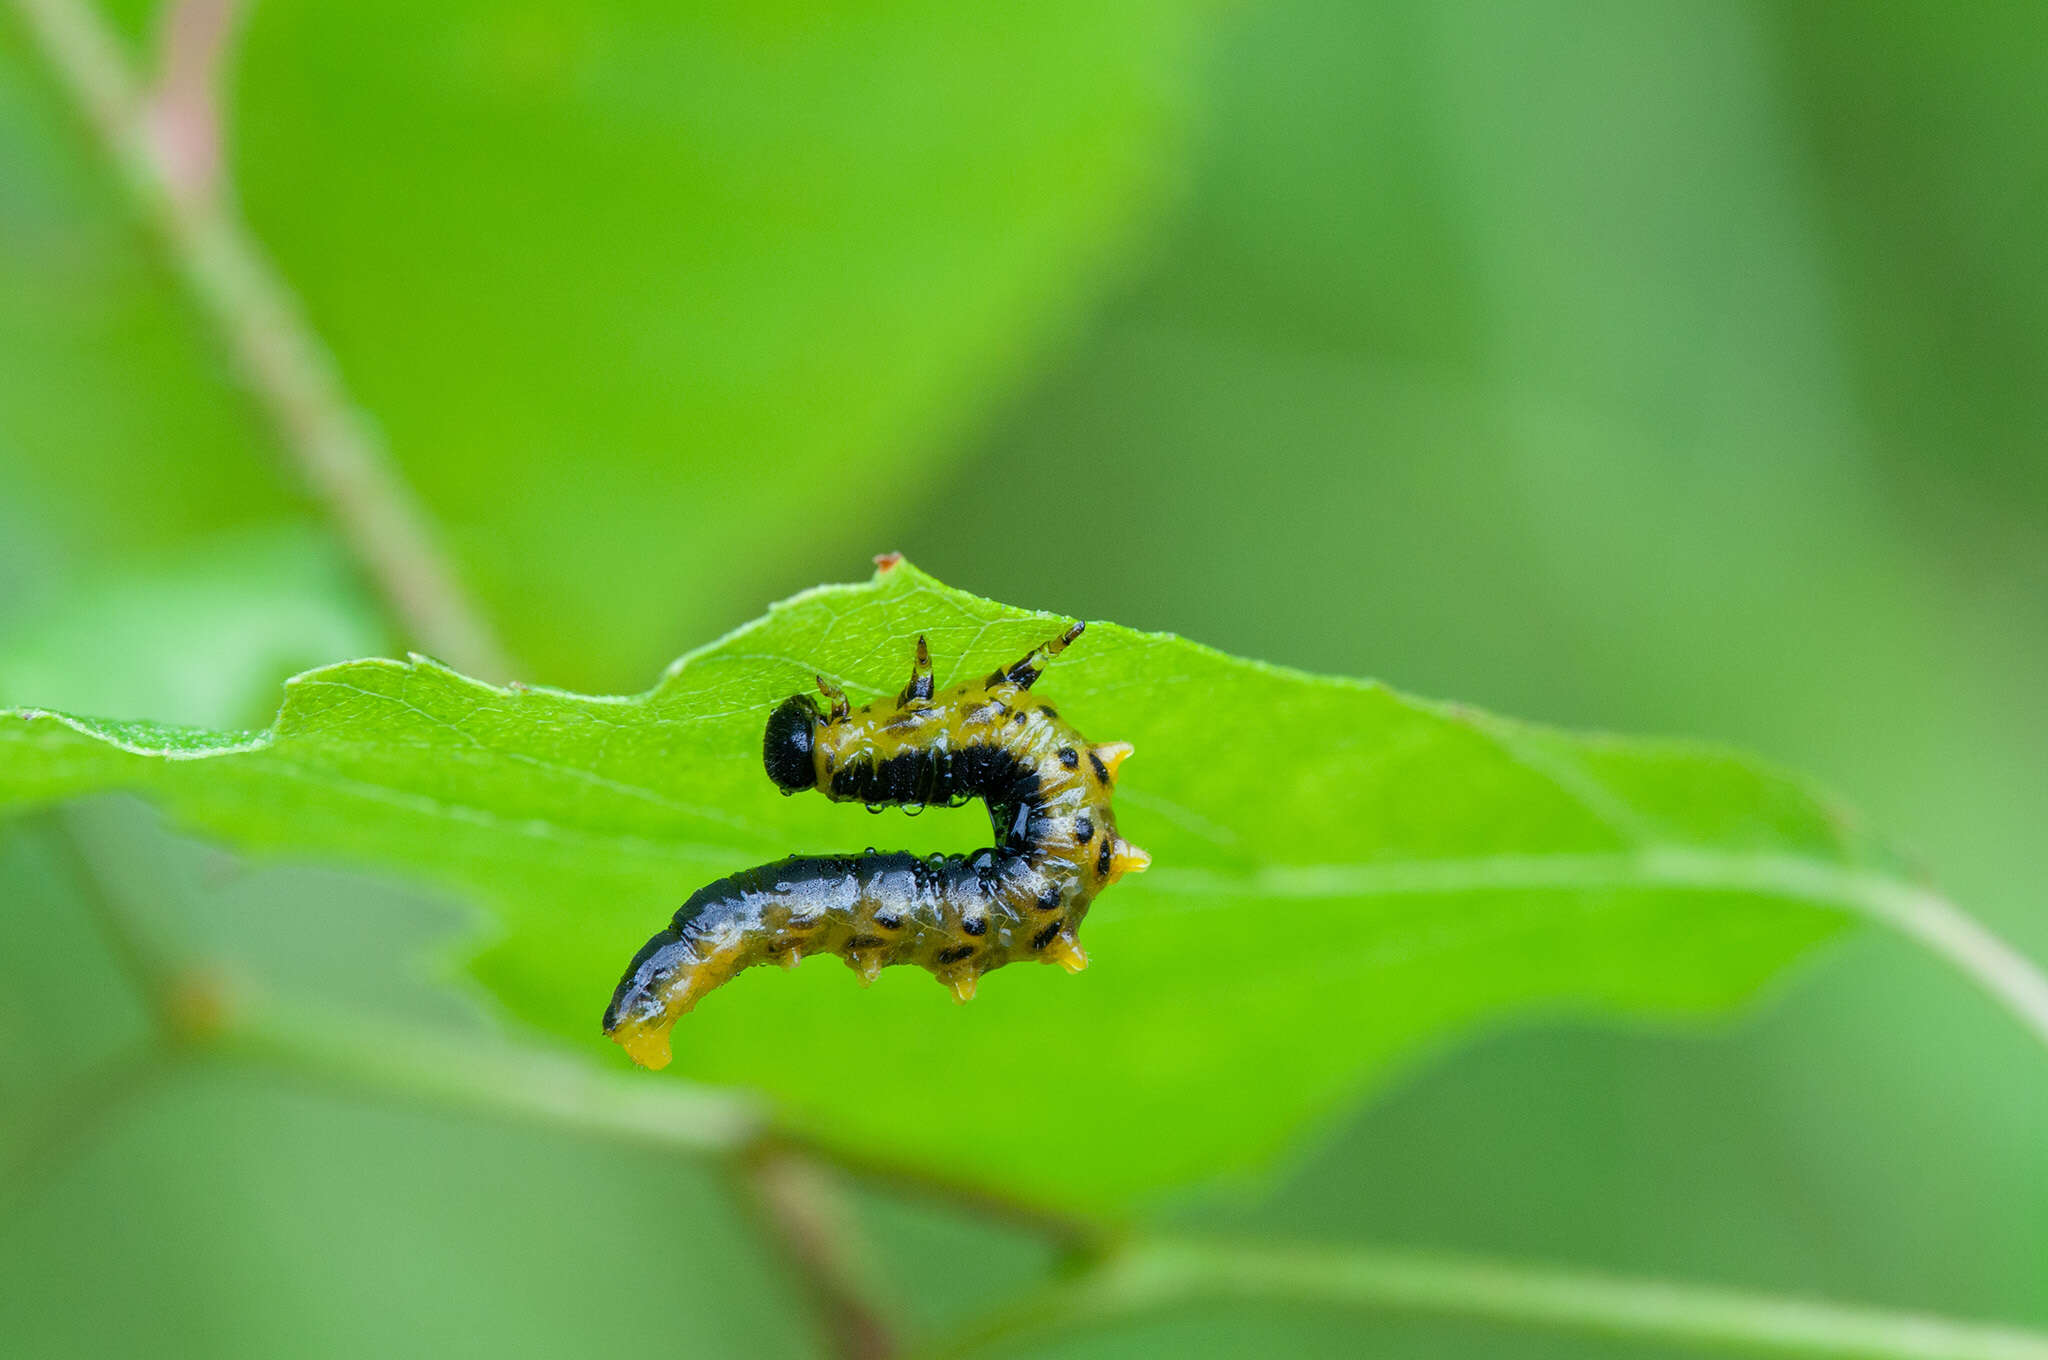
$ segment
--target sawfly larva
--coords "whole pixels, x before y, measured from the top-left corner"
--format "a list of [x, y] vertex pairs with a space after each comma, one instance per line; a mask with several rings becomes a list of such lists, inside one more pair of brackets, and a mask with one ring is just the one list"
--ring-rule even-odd
[[659, 1069], [670, 1061], [670, 1029], [707, 994], [747, 967], [772, 961], [793, 968], [806, 954], [837, 953], [866, 985], [886, 966], [914, 963], [927, 969], [963, 1003], [972, 997], [981, 974], [1030, 957], [1079, 972], [1088, 962], [1075, 933], [1100, 890], [1151, 859], [1118, 836], [1110, 800], [1117, 769], [1133, 750], [1126, 742], [1091, 746], [1050, 706], [1029, 693], [1048, 662], [1083, 633], [1081, 623], [981, 681], [936, 692], [926, 640], [918, 637], [911, 679], [901, 693], [856, 708], [820, 675], [827, 712], [802, 694], [781, 702], [767, 720], [762, 753], [768, 775], [786, 795], [814, 788], [836, 801], [916, 807], [984, 800], [997, 844], [972, 854], [920, 857], [901, 852], [792, 857], [731, 875], [698, 890], [633, 958], [604, 1015], [604, 1030], [642, 1066]]

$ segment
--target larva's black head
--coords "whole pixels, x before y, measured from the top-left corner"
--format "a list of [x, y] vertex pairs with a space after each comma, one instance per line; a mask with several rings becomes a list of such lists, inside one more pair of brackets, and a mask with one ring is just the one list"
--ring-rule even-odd
[[765, 728], [763, 751], [765, 769], [769, 777], [786, 794], [814, 787], [818, 778], [813, 754], [815, 730], [819, 720], [817, 710], [806, 696], [796, 695], [785, 700], [771, 713]]

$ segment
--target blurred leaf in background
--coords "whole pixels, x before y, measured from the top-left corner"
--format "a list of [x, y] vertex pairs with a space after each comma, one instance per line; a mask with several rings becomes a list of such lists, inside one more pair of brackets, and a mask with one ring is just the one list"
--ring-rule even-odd
[[1206, 4], [1069, 2], [997, 9], [946, 4], [685, 6], [615, 0], [578, 6], [265, 4], [253, 15], [236, 91], [235, 177], [248, 212], [420, 493], [441, 519], [532, 680], [610, 692], [642, 688], [665, 660], [754, 612], [763, 565], [807, 543], [859, 560], [881, 506], [912, 503], [981, 404], [1059, 337], [1175, 179]]

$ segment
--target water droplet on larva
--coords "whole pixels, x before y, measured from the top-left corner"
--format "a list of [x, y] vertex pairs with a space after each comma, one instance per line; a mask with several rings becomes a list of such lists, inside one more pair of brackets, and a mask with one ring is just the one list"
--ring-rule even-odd
[[886, 805], [878, 803], [868, 803], [864, 805], [868, 814], [875, 815], [881, 813]]
[[924, 804], [910, 804], [905, 807], [905, 815], [912, 817], [919, 816], [924, 809]]

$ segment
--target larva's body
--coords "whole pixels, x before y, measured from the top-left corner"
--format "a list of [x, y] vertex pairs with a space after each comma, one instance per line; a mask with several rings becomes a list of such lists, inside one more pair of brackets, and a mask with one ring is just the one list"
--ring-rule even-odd
[[769, 717], [763, 756], [769, 775], [786, 794], [814, 787], [836, 801], [919, 807], [981, 798], [988, 807], [998, 844], [965, 857], [876, 852], [834, 857], [796, 856], [729, 876], [698, 891], [635, 957], [606, 1011], [604, 1030], [644, 1067], [666, 1066], [671, 1026], [706, 994], [748, 966], [772, 961], [791, 967], [810, 953], [840, 954], [866, 983], [883, 967], [908, 963], [927, 968], [963, 1002], [972, 997], [979, 976], [1016, 960], [1034, 957], [1078, 972], [1087, 962], [1075, 935], [1096, 894], [1124, 873], [1145, 868], [1150, 858], [1118, 837], [1110, 802], [1116, 768], [1132, 749], [1123, 743], [1091, 747], [1055, 710], [1028, 694], [1046, 662], [1082, 632], [1079, 626], [983, 681], [934, 693], [928, 652], [920, 637], [912, 680], [900, 695], [854, 709], [820, 678], [833, 707], [826, 716], [800, 695], [787, 700]]

